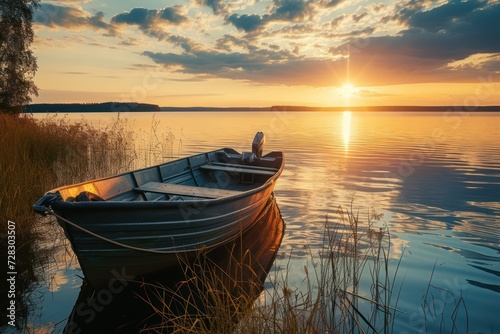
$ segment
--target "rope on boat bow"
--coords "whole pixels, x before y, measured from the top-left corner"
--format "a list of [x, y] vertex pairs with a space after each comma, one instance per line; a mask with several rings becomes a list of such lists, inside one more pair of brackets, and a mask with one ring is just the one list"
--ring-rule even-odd
[[[180, 249], [174, 250], [164, 250], [166, 251], [151, 249], [147, 249], [129, 245], [110, 239], [91, 231], [84, 228], [57, 214], [50, 208], [46, 206], [46, 212], [54, 216], [58, 219], [82, 231], [83, 232], [102, 240], [120, 247], [133, 250], [138, 251], [157, 254], [169, 254], [176, 253], [182, 251], [192, 251]], [[270, 206], [266, 204], [266, 207], [259, 215], [255, 220], [255, 222], [263, 218], [268, 211]], [[219, 246], [229, 241], [230, 240], [222, 240], [210, 246]], [[274, 201], [274, 197], [273, 195], [271, 201]]]
[[120, 242], [110, 239], [98, 234], [84, 228], [55, 213], [52, 209], [48, 209], [48, 213], [55, 216], [58, 219], [82, 231], [83, 232], [110, 243], [121, 247], [133, 250], [158, 254], [170, 254], [180, 251], [178, 250], [176, 251], [172, 250], [164, 251], [151, 249], [147, 249], [124, 244]]

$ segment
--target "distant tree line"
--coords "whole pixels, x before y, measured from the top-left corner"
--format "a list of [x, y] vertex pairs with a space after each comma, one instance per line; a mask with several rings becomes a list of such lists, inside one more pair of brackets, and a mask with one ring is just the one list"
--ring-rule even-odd
[[65, 112], [69, 113], [74, 112], [123, 112], [160, 111], [160, 107], [158, 105], [132, 102], [107, 102], [103, 103], [69, 103], [47, 104], [32, 104], [24, 107], [24, 112], [29, 113], [54, 112]]
[[362, 106], [340, 107], [321, 107], [295, 106], [279, 105], [277, 106], [272, 106], [270, 111], [348, 111], [352, 111], [385, 112], [383, 111], [392, 112], [445, 112], [449, 111], [486, 112], [500, 112], [500, 106]]

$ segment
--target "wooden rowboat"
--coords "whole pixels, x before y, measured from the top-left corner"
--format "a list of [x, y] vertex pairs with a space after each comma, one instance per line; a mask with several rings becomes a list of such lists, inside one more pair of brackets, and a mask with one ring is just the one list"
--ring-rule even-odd
[[272, 152], [262, 156], [264, 136], [260, 131], [254, 139], [251, 152], [241, 154], [229, 147], [110, 177], [62, 187], [51, 190], [41, 197], [33, 207], [34, 211], [43, 215], [53, 213], [64, 230], [78, 259], [86, 280], [95, 288], [114, 288], [122, 282], [178, 264], [178, 255], [193, 256], [201, 249], [210, 249], [234, 240], [257, 221], [271, 196], [276, 182], [284, 167], [284, 155], [280, 152]]

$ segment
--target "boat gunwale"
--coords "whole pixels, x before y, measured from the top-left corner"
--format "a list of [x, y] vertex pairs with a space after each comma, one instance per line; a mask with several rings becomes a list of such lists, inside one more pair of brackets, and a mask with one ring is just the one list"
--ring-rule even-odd
[[[285, 160], [283, 152], [279, 151], [272, 151], [267, 154], [280, 153], [282, 159], [280, 166], [276, 171], [274, 175], [270, 176], [263, 184], [255, 188], [242, 191], [240, 193], [230, 196], [212, 199], [201, 198], [189, 200], [177, 201], [168, 200], [148, 201], [127, 201], [113, 200], [77, 202], [69, 202], [58, 200], [51, 202], [51, 208], [60, 211], [90, 209], [90, 208], [98, 210], [115, 209], [168, 208], [177, 208], [180, 206], [186, 207], [200, 205], [205, 207], [222, 204], [259, 193], [272, 186], [281, 174], [285, 165]], [[231, 148], [225, 147], [216, 150], [195, 154], [167, 162], [101, 178], [97, 178], [82, 182], [55, 188], [46, 192], [45, 194], [57, 194], [61, 190], [71, 187], [82, 186], [94, 182], [104, 181], [138, 172], [144, 171], [191, 158], [202, 155], [207, 155], [222, 151], [241, 154]], [[199, 169], [199, 166], [194, 167]]]

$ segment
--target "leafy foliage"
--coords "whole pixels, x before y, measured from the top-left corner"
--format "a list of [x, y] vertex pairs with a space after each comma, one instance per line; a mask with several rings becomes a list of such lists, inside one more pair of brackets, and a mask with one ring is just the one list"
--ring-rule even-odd
[[0, 111], [10, 113], [18, 113], [22, 110], [21, 106], [31, 101], [31, 95], [38, 95], [38, 90], [33, 81], [37, 68], [37, 62], [30, 49], [30, 46], [33, 41], [34, 33], [32, 28], [33, 12], [39, 5], [39, 0], [2, 0], [0, 3]]

